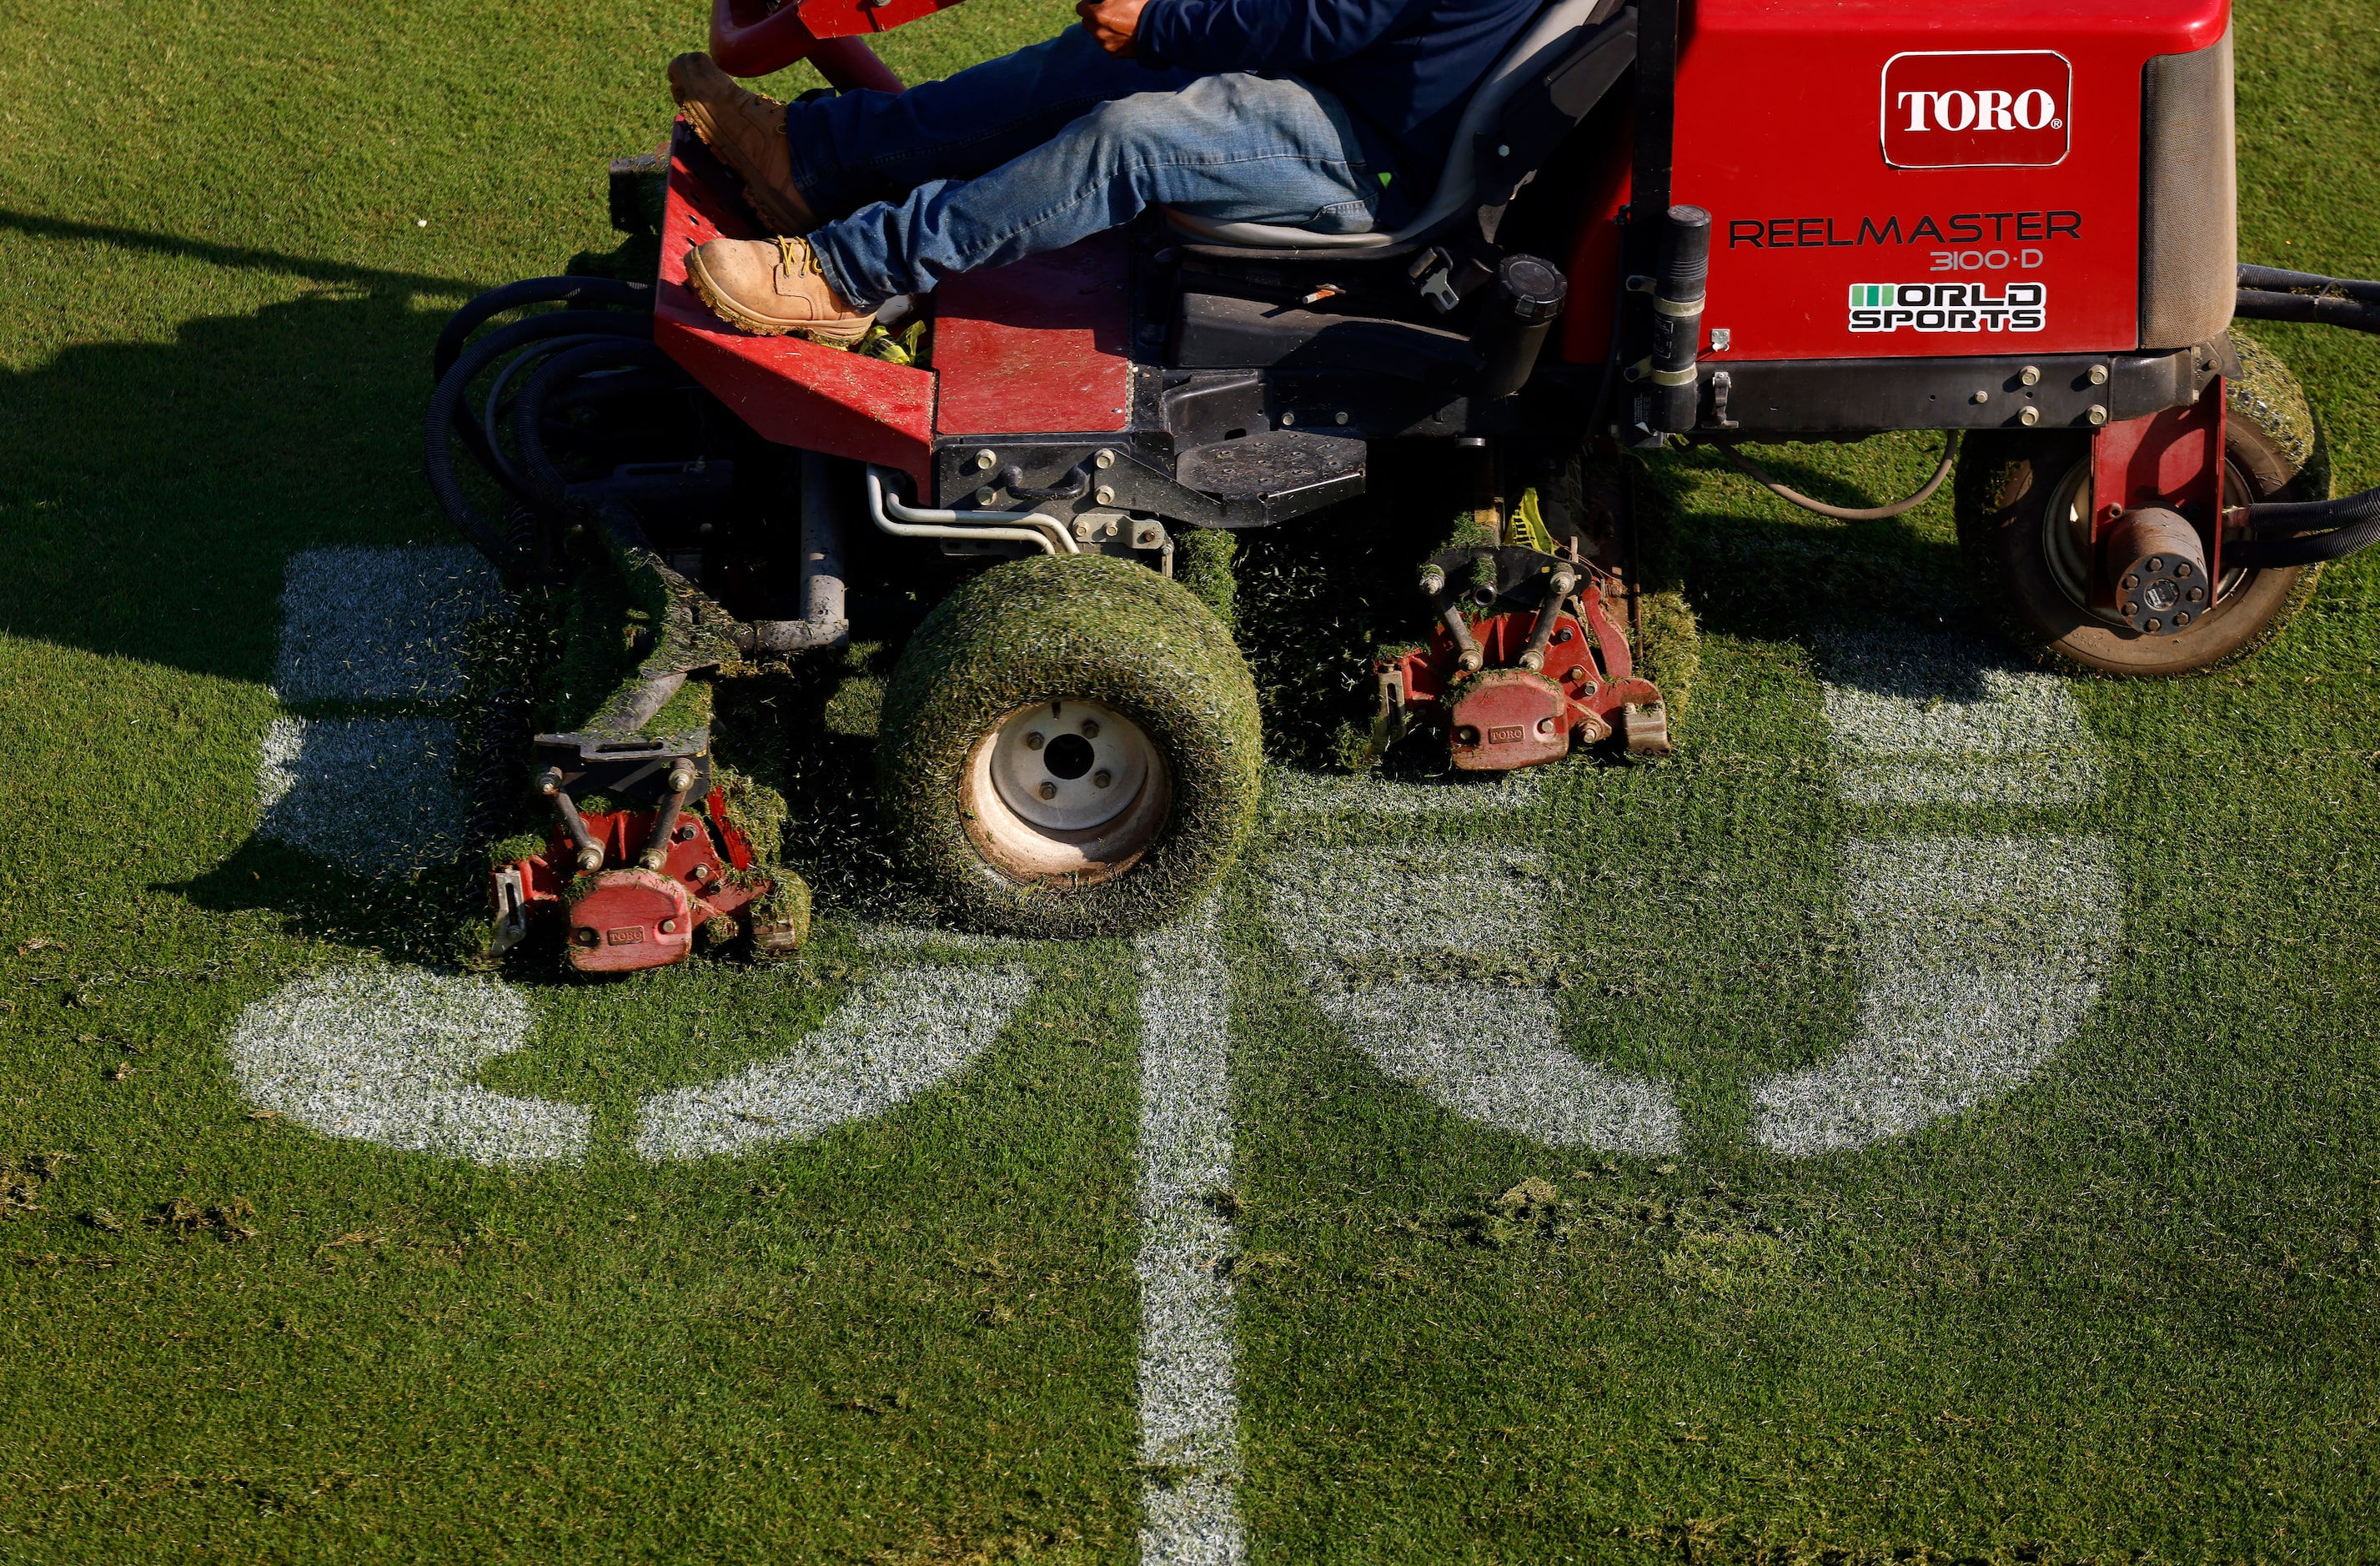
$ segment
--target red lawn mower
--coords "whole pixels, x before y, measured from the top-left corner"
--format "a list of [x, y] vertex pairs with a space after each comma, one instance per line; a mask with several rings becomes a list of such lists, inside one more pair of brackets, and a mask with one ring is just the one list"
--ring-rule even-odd
[[[2226, 333], [2235, 315], [2380, 329], [2380, 285], [2237, 265], [2228, 0], [1973, 0], [1949, 10], [1867, 0], [1554, 0], [1475, 92], [1433, 199], [1400, 231], [1337, 236], [1169, 213], [890, 306], [860, 352], [742, 334], [685, 285], [685, 253], [709, 237], [761, 233], [733, 177], [683, 123], [662, 152], [613, 165], [614, 226], [646, 237], [640, 275], [543, 278], [492, 291], [459, 311], [440, 340], [428, 466], [442, 504], [511, 579], [563, 606], [528, 691], [536, 825], [492, 852], [497, 951], [551, 922], [575, 968], [612, 972], [674, 962], [702, 936], [784, 951], [807, 930], [807, 892], [773, 860], [783, 803], [711, 756], [710, 682], [863, 640], [906, 637], [876, 728], [876, 801], [900, 859], [944, 907], [976, 923], [1037, 937], [1122, 933], [1172, 917], [1221, 876], [1254, 820], [1263, 752], [1255, 691], [1214, 582], [1233, 531], [1282, 527], [1427, 470], [1457, 492], [1453, 529], [1411, 562], [1415, 637], [1371, 663], [1371, 742], [1439, 745], [1452, 770], [1493, 772], [1550, 762], [1583, 746], [1658, 756], [1670, 746], [1662, 694], [1638, 667], [1643, 584], [1625, 453], [1707, 442], [1788, 500], [1839, 517], [1897, 516], [1955, 480], [1961, 540], [1996, 582], [2009, 630], [2045, 662], [2116, 675], [2184, 674], [2250, 651], [2309, 595], [2316, 568], [2380, 537], [2380, 492], [2333, 501], [2305, 399], [2272, 355]], [[808, 57], [836, 89], [899, 90], [864, 39], [957, 0], [716, 0], [711, 54], [731, 73], [757, 77]], [[1738, 448], [1900, 431], [1946, 432], [1933, 480], [1897, 504], [1848, 512], [1795, 494]], [[508, 497], [492, 516], [456, 480], [454, 446], [470, 449]]]

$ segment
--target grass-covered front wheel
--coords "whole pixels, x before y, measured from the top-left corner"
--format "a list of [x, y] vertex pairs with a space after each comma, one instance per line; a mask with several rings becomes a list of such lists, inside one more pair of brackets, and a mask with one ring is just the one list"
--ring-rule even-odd
[[939, 901], [970, 921], [1022, 936], [1067, 938], [1133, 933], [1181, 915], [1223, 876], [1253, 825], [1261, 784], [1261, 740], [1256, 690], [1237, 647], [1211, 610], [1182, 587], [1124, 559], [1093, 556], [1031, 558], [994, 567], [937, 605], [905, 650], [887, 690], [879, 742], [880, 802], [900, 855]]
[[[2094, 504], [2090, 435], [2079, 431], [1993, 432], [1972, 435], [1961, 458], [1956, 482], [1957, 526], [1969, 558], [1997, 586], [2001, 617], [2011, 636], [2039, 662], [2074, 672], [2159, 678], [2196, 673], [2242, 658], [2277, 634], [2311, 597], [2320, 567], [2225, 571], [2213, 607], [2180, 635], [2144, 635], [2087, 604], [2089, 520]], [[2277, 358], [2248, 338], [2234, 338], [2243, 373], [2227, 382], [2225, 505], [2235, 506], [2268, 501], [2328, 498], [2327, 463], [2303, 393]]]

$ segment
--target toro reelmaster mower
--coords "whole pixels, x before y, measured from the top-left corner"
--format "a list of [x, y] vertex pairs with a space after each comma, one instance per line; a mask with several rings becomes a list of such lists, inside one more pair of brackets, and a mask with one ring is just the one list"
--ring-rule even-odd
[[[2306, 402], [2273, 357], [2226, 331], [2236, 315], [2376, 326], [2380, 286], [2237, 266], [2228, 0], [1977, 0], [1915, 9], [1884, 0], [1553, 0], [1474, 93], [1441, 184], [1399, 231], [1338, 236], [1168, 213], [889, 306], [857, 352], [740, 333], [685, 285], [692, 245], [760, 232], [736, 182], [683, 123], [661, 151], [613, 165], [614, 226], [648, 236], [638, 273], [531, 280], [474, 300], [441, 339], [429, 471], [455, 524], [509, 575], [563, 605], [524, 771], [534, 823], [494, 856], [498, 947], [551, 920], [577, 968], [625, 970], [674, 962], [701, 932], [783, 951], [807, 929], [807, 892], [771, 859], [783, 805], [711, 755], [711, 685], [866, 641], [901, 645], [876, 729], [876, 806], [899, 858], [944, 908], [976, 924], [1038, 937], [1124, 932], [1172, 917], [1222, 875], [1254, 819], [1263, 752], [1254, 683], [1216, 604], [1232, 530], [1283, 527], [1426, 472], [1451, 496], [1441, 547], [1411, 559], [1414, 641], [1379, 655], [1364, 696], [1374, 746], [1431, 744], [1460, 771], [1541, 766], [1583, 747], [1658, 755], [1670, 746], [1663, 695], [1644, 674], [1631, 451], [1708, 442], [1789, 500], [1837, 516], [1897, 516], [1956, 476], [1958, 524], [2014, 636], [2046, 662], [2117, 675], [2175, 676], [2249, 652], [2308, 597], [2316, 568], [2380, 535], [2380, 493], [2332, 501]], [[747, 77], [808, 57], [836, 89], [899, 90], [862, 39], [956, 0], [716, 0], [712, 55]], [[1768, 479], [1742, 445], [1942, 431], [1941, 467], [1917, 495], [1862, 513], [1823, 507]], [[506, 497], [483, 508], [455, 480], [454, 447], [480, 457]]]

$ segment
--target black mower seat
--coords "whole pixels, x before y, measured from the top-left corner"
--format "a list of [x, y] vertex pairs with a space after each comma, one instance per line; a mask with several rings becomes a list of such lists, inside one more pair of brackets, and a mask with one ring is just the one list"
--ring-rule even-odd
[[1420, 213], [1393, 233], [1330, 234], [1284, 225], [1210, 220], [1164, 207], [1168, 225], [1193, 244], [1241, 250], [1331, 252], [1355, 261], [1366, 251], [1382, 251], [1381, 259], [1409, 250], [1471, 208], [1477, 199], [1477, 165], [1474, 152], [1479, 139], [1497, 126], [1514, 93], [1560, 62], [1590, 25], [1619, 8], [1614, 0], [1555, 0], [1485, 77], [1467, 105], [1451, 141], [1439, 184]]

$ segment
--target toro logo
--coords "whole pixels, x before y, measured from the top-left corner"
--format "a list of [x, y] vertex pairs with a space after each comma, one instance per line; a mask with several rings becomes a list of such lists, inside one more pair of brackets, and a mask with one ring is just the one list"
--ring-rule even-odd
[[2070, 147], [2071, 67], [2064, 56], [2050, 51], [1900, 53], [1885, 64], [1881, 86], [1881, 140], [1886, 163], [1896, 167], [2048, 166], [2064, 161]]

